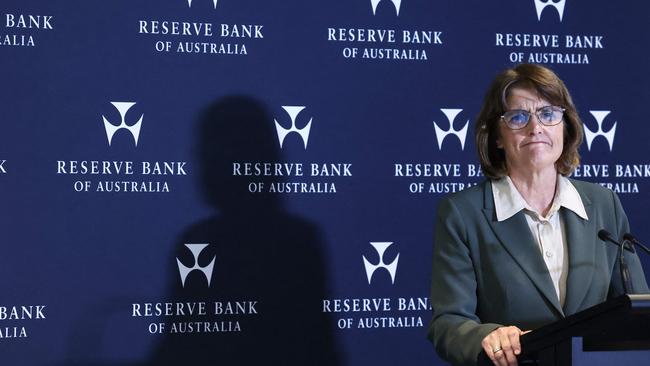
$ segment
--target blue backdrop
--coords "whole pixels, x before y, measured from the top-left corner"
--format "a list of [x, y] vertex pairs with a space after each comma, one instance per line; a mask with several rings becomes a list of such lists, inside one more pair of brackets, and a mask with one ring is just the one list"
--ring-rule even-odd
[[426, 336], [434, 214], [440, 197], [481, 181], [473, 138], [473, 118], [478, 114], [484, 91], [496, 73], [519, 62], [538, 62], [553, 68], [568, 85], [584, 123], [586, 136], [578, 178], [605, 184], [620, 194], [635, 234], [644, 241], [650, 237], [645, 213], [650, 199], [647, 110], [650, 99], [648, 7], [645, 2], [508, 0], [494, 1], [360, 0], [307, 1], [213, 0], [70, 1], [4, 0], [0, 6], [0, 241], [0, 353], [6, 365], [246, 365], [261, 362], [272, 365], [441, 365]]

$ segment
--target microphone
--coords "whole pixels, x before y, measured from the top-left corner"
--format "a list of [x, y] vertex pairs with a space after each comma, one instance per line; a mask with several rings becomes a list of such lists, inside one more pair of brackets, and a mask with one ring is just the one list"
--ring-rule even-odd
[[630, 233], [627, 233], [623, 235], [624, 242], [625, 241], [627, 241], [632, 244], [640, 247], [644, 251], [649, 254], [650, 254], [650, 249], [644, 245], [635, 237]]
[[[623, 284], [624, 293], [629, 294], [633, 293], [632, 285], [630, 279], [630, 275], [629, 270], [625, 261], [624, 253], [623, 249], [627, 249], [625, 243], [626, 239], [621, 243], [614, 239], [611, 233], [603, 229], [598, 232], [598, 237], [602, 240], [618, 245], [618, 256], [621, 279]], [[631, 248], [627, 250], [632, 251]]]
[[[598, 236], [601, 240], [612, 243], [613, 244], [619, 247], [622, 246], [617, 240], [615, 240], [611, 233], [606, 230], [603, 229], [598, 232]], [[635, 253], [635, 248], [631, 245], [623, 245], [624, 249], [632, 253]], [[624, 235], [624, 242], [627, 241], [636, 244], [631, 240], [628, 238], [626, 238], [626, 235], [632, 236], [629, 233]]]

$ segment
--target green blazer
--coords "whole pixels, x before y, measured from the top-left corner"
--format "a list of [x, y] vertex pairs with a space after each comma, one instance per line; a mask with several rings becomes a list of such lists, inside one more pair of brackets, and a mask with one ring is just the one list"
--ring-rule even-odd
[[[429, 327], [429, 336], [439, 356], [455, 365], [474, 365], [481, 350], [481, 341], [486, 335], [502, 325], [514, 325], [523, 330], [531, 330], [602, 302], [623, 293], [617, 258], [617, 247], [597, 238], [598, 230], [605, 229], [618, 239], [629, 230], [629, 223], [618, 198], [612, 191], [595, 184], [571, 180], [581, 196], [589, 220], [584, 220], [568, 209], [561, 208], [559, 212], [564, 223], [568, 250], [569, 268], [565, 304], [561, 306], [538, 246], [527, 224], [523, 211], [499, 223], [496, 218], [491, 184], [489, 180], [478, 185], [444, 198], [439, 206], [435, 232], [431, 294], [433, 317]], [[650, 293], [637, 254], [626, 252], [626, 257], [635, 293]]]

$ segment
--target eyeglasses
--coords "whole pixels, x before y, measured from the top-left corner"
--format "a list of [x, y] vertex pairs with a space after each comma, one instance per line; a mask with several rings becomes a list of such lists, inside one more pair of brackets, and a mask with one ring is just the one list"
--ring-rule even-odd
[[[564, 113], [566, 109], [558, 106], [546, 106], [538, 109], [534, 112], [539, 122], [546, 126], [553, 126], [562, 122]], [[528, 124], [531, 118], [532, 112], [525, 110], [511, 110], [504, 113], [501, 117], [505, 122], [508, 128], [515, 130], [525, 128]]]

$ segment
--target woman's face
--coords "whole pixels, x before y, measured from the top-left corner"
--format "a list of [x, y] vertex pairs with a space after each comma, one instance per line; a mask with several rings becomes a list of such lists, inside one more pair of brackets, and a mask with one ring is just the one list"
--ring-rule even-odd
[[497, 141], [497, 147], [504, 150], [509, 174], [516, 171], [521, 172], [540, 171], [551, 168], [555, 170], [555, 163], [561, 155], [563, 150], [564, 122], [558, 124], [554, 126], [545, 126], [539, 122], [536, 112], [539, 108], [550, 106], [549, 102], [539, 97], [534, 91], [513, 87], [507, 100], [509, 110], [519, 109], [529, 111], [531, 115], [528, 123], [524, 128], [517, 130], [510, 129], [503, 120], [499, 120], [499, 137]]

